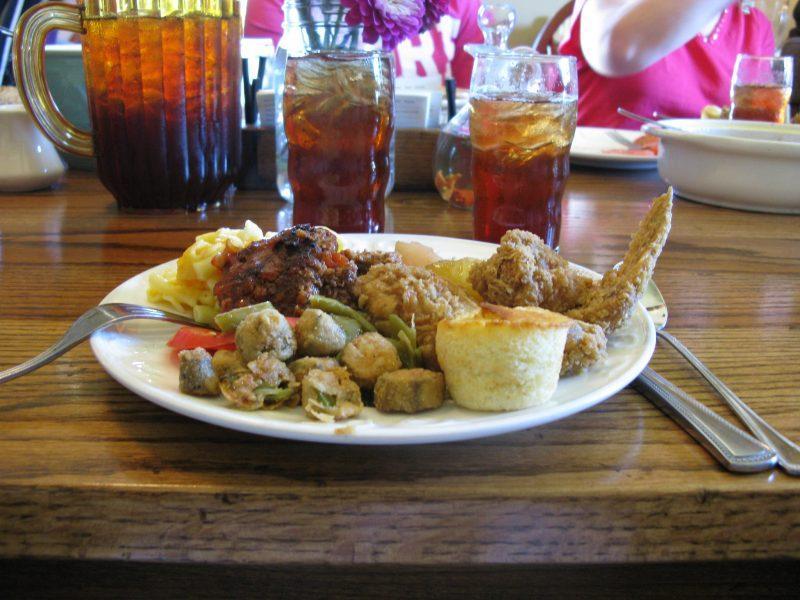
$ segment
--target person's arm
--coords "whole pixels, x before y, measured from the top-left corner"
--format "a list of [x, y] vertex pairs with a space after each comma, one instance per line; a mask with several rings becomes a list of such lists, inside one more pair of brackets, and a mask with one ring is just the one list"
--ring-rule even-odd
[[732, 1], [725, 0], [586, 0], [581, 16], [581, 48], [591, 68], [600, 74], [609, 77], [619, 77], [640, 72], [688, 42], [719, 15]]

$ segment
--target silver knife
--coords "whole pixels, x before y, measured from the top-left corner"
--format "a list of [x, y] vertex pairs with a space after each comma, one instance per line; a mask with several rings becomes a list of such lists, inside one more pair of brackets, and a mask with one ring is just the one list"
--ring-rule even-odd
[[677, 422], [728, 470], [736, 472], [759, 472], [773, 468], [777, 463], [777, 455], [768, 447], [756, 439], [730, 423], [651, 369], [647, 366], [631, 385], [665, 413]]

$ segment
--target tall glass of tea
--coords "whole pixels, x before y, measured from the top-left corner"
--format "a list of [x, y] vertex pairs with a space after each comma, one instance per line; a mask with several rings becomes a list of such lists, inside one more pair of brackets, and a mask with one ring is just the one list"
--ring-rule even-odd
[[497, 243], [507, 230], [516, 228], [534, 232], [553, 248], [558, 248], [561, 219], [561, 202], [569, 172], [569, 152], [576, 128], [578, 89], [576, 62], [573, 57], [537, 55], [527, 47], [508, 51], [489, 50], [477, 53], [470, 87], [472, 162], [472, 173], [475, 198], [474, 213], [474, 238]]
[[785, 123], [790, 118], [788, 106], [793, 84], [793, 57], [754, 56], [741, 54], [736, 59], [731, 87], [731, 119]]
[[384, 202], [391, 175], [391, 155], [394, 130], [394, 67], [392, 54], [376, 50], [360, 50], [330, 49], [287, 58], [283, 99], [283, 117], [288, 147], [288, 177], [294, 201], [293, 218], [295, 224], [307, 223], [328, 226], [340, 232], [382, 232], [385, 224]]
[[[241, 27], [238, 0], [86, 0], [81, 7], [51, 1], [32, 7], [19, 21], [14, 44], [14, 71], [23, 101], [43, 132], [62, 150], [82, 156], [96, 156], [99, 177], [124, 211], [199, 211], [226, 198], [239, 168], [241, 148], [240, 59]], [[83, 58], [92, 127], [92, 132], [82, 131], [65, 119], [54, 103], [45, 83], [42, 46], [48, 33], [57, 28], [82, 34]]]

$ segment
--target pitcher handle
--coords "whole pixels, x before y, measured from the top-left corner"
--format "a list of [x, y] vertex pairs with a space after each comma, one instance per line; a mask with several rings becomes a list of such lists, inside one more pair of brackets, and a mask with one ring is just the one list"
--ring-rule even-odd
[[44, 134], [60, 149], [78, 155], [90, 157], [94, 155], [94, 147], [91, 133], [77, 127], [64, 117], [56, 105], [46, 83], [44, 67], [44, 45], [47, 34], [56, 28], [77, 33], [84, 33], [82, 22], [82, 9], [76, 6], [58, 2], [52, 3], [48, 2], [37, 5], [26, 11], [20, 18], [14, 37], [13, 68], [22, 101]]

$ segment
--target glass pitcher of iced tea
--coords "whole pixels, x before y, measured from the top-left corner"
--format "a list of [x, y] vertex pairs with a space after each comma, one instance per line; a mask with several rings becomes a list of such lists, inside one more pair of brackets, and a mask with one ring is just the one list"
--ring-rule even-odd
[[508, 229], [522, 229], [535, 233], [553, 248], [558, 248], [561, 220], [561, 203], [569, 172], [569, 153], [577, 122], [578, 83], [575, 57], [537, 55], [529, 47], [505, 51], [490, 50], [477, 52], [470, 86], [470, 132], [472, 148], [472, 180], [475, 200], [474, 209], [474, 238], [497, 243]]
[[[96, 156], [99, 178], [116, 199], [120, 209], [128, 211], [167, 210], [201, 210], [227, 197], [239, 168], [241, 148], [240, 119], [241, 27], [237, 0], [86, 0], [79, 7], [62, 3], [42, 3], [28, 10], [19, 21], [14, 44], [14, 71], [23, 101], [43, 132], [62, 150], [84, 156]], [[42, 47], [48, 33], [57, 28], [82, 34], [83, 58], [92, 127], [92, 132], [83, 131], [69, 122], [56, 107], [45, 82]]]

